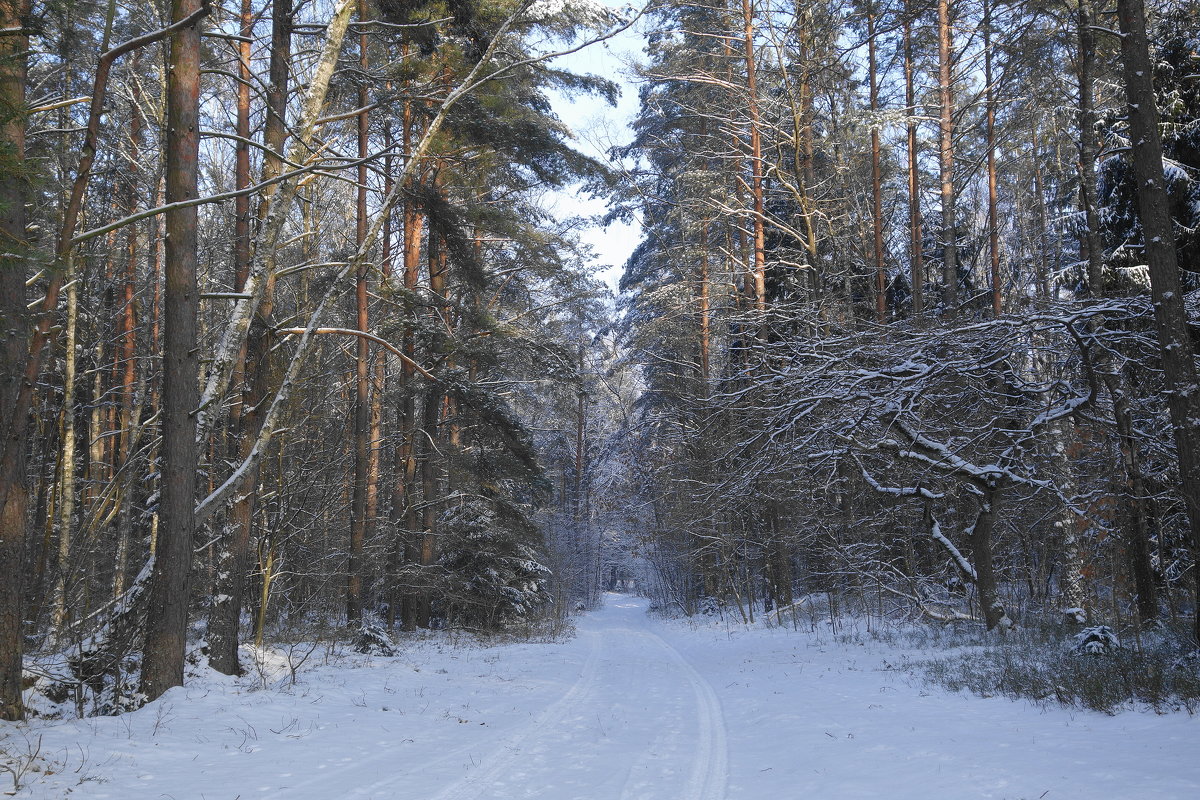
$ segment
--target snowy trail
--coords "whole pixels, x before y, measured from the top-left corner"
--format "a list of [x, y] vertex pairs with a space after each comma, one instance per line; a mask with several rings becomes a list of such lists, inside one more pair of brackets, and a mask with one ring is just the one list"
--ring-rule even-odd
[[713, 690], [677, 650], [648, 629], [644, 601], [616, 599], [581, 623], [581, 634], [592, 641], [592, 653], [577, 683], [528, 729], [520, 730], [478, 761], [479, 767], [434, 795], [432, 800], [497, 800], [516, 797], [555, 800], [568, 797], [616, 796], [626, 800], [669, 797], [679, 800], [722, 800], [725, 795], [726, 764], [724, 719]]
[[[941, 692], [892, 667], [901, 654], [869, 637], [835, 637], [822, 622], [797, 631], [748, 627], [703, 618], [694, 624], [648, 617], [645, 600], [609, 594], [604, 608], [577, 618], [577, 636], [550, 643], [475, 644], [449, 641], [443, 634], [407, 641], [399, 659], [331, 658], [302, 672], [298, 685], [251, 692], [252, 682], [203, 673], [148, 707], [122, 717], [0, 726], [0, 760], [40, 747], [40, 762], [17, 797], [44, 800], [682, 800], [838, 800], [864, 797], [885, 800], [1046, 800], [1112, 798], [1191, 800], [1200, 796], [1200, 717], [1134, 711], [1114, 716]], [[0, 769], [0, 792], [10, 788]]]

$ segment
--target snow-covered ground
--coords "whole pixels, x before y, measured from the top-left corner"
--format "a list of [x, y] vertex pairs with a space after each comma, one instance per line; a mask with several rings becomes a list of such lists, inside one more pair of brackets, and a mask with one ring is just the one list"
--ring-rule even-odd
[[[279, 663], [266, 664], [256, 680], [280, 678], [270, 689], [252, 690], [256, 677], [233, 680], [207, 674], [135, 713], [118, 717], [0, 726], [0, 749], [18, 757], [40, 744], [40, 757], [18, 797], [142, 800], [283, 800], [493, 800], [504, 797], [555, 800], [660, 800], [900, 798], [1140, 798], [1200, 798], [1200, 720], [1181, 714], [1076, 712], [941, 692], [885, 665], [896, 656], [882, 647], [838, 643], [826, 633], [658, 621], [646, 615], [646, 600], [610, 594], [603, 609], [578, 619], [578, 635], [564, 641], [481, 647], [432, 639], [407, 647], [398, 658], [344, 659], [302, 668], [294, 687]], [[8, 789], [8, 775], [0, 770], [0, 790]]]

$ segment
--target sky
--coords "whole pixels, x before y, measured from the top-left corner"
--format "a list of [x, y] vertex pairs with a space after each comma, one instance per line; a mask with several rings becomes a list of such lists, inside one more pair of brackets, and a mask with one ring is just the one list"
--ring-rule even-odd
[[[554, 66], [578, 73], [598, 75], [615, 81], [622, 90], [618, 105], [614, 108], [601, 98], [588, 96], [569, 99], [557, 93], [550, 95], [559, 118], [570, 127], [576, 136], [575, 146], [581, 151], [608, 163], [608, 148], [627, 143], [633, 135], [629, 126], [638, 108], [637, 89], [630, 77], [630, 63], [641, 57], [643, 38], [637, 25], [610, 40], [554, 60]], [[593, 248], [597, 258], [598, 276], [616, 293], [623, 265], [641, 239], [640, 225], [616, 222], [606, 227], [596, 224], [588, 227], [581, 235], [583, 242]], [[607, 199], [585, 197], [574, 188], [550, 195], [546, 200], [547, 207], [566, 216], [574, 215], [601, 216], [607, 209]]]

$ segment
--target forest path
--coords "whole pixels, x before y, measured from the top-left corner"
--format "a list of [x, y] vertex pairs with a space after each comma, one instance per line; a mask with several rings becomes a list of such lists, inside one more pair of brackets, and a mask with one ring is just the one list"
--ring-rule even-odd
[[604, 607], [575, 619], [577, 634], [546, 642], [479, 643], [443, 633], [406, 638], [396, 659], [315, 652], [293, 686], [286, 669], [286, 646], [269, 651], [256, 676], [235, 680], [203, 670], [153, 704], [119, 717], [0, 726], [0, 760], [40, 748], [39, 766], [17, 798], [115, 800], [725, 800], [996, 798], [1000, 800], [1125, 797], [1153, 800], [1200, 798], [1199, 717], [1131, 711], [1114, 716], [948, 693], [925, 686], [898, 662], [933, 656], [928, 651], [905, 651], [840, 621], [835, 635], [826, 620], [797, 618], [799, 630], [745, 626], [728, 620], [665, 621], [647, 614], [647, 600], [609, 594]]
[[726, 733], [720, 705], [712, 688], [679, 652], [649, 628], [645, 600], [611, 595], [603, 608], [579, 620], [579, 636], [589, 643], [590, 654], [572, 688], [527, 725], [520, 726], [478, 760], [478, 766], [432, 796], [432, 800], [500, 800], [504, 798], [543, 798], [547, 800], [588, 797], [634, 800], [660, 798], [679, 800], [724, 800], [727, 774]]

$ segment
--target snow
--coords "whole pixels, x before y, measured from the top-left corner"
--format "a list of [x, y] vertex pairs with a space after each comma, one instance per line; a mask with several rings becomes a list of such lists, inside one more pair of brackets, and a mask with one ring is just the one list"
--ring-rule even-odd
[[[745, 626], [709, 619], [693, 624], [652, 618], [643, 599], [610, 594], [603, 609], [578, 618], [576, 635], [551, 642], [482, 645], [438, 634], [402, 643], [398, 658], [361, 657], [323, 646], [267, 650], [242, 680], [201, 672], [154, 704], [121, 717], [0, 726], [0, 749], [18, 754], [40, 739], [42, 765], [16, 797], [150, 800], [162, 798], [329, 800], [497, 800], [504, 797], [561, 800], [744, 800], [763, 798], [1067, 798], [1136, 797], [1145, 800], [1200, 797], [1200, 761], [1194, 755], [1200, 720], [1184, 715], [1129, 711], [1113, 716], [956, 694], [931, 688], [894, 666], [904, 654], [866, 637], [835, 638], [825, 622], [802, 619], [800, 630]], [[293, 685], [290, 664], [308, 656]]]

